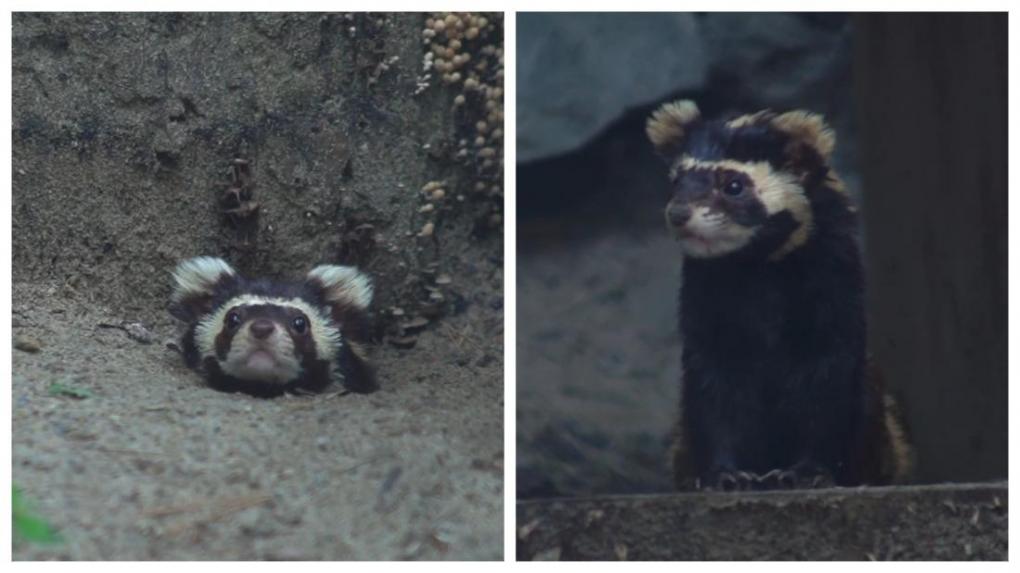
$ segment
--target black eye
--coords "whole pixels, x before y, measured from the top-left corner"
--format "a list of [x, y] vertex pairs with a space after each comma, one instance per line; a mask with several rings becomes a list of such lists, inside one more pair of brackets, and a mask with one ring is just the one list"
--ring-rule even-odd
[[739, 179], [732, 179], [726, 183], [723, 188], [723, 191], [726, 195], [735, 197], [740, 195], [744, 190], [744, 186], [743, 182]]
[[226, 318], [226, 322], [227, 326], [233, 329], [239, 327], [241, 323], [241, 318], [237, 312], [232, 311], [227, 314]]
[[299, 334], [303, 334], [307, 328], [307, 320], [302, 316], [297, 316], [292, 321], [292, 327], [295, 332]]

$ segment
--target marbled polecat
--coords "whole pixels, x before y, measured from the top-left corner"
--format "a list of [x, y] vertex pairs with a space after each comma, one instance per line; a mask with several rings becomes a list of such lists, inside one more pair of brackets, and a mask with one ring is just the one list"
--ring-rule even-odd
[[673, 463], [677, 486], [692, 484], [715, 489], [751, 489], [777, 487], [872, 484], [902, 480], [910, 469], [911, 455], [893, 404], [867, 366], [863, 271], [858, 243], [855, 211], [830, 163], [836, 137], [819, 115], [798, 111], [779, 113], [766, 111], [725, 120], [704, 121], [693, 101], [679, 101], [661, 106], [647, 122], [647, 134], [657, 151], [669, 161], [672, 193], [664, 214], [683, 251], [683, 282], [680, 295], [680, 331], [682, 342], [681, 406]]
[[336, 380], [351, 390], [362, 392], [374, 389], [375, 383], [364, 345], [370, 337], [370, 317], [368, 309], [372, 298], [372, 286], [368, 277], [353, 267], [326, 265], [315, 267], [301, 282], [282, 282], [263, 279], [251, 280], [241, 277], [221, 258], [199, 257], [181, 262], [173, 273], [176, 285], [171, 302], [171, 313], [189, 324], [181, 345], [186, 365], [204, 373], [211, 387], [226, 391], [240, 391], [259, 396], [277, 396], [289, 391], [320, 391]]

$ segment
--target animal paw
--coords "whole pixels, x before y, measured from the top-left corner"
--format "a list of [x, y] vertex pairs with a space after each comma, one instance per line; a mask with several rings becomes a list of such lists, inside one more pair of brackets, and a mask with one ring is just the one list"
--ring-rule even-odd
[[833, 487], [835, 482], [830, 472], [819, 466], [808, 464], [799, 464], [785, 470], [775, 469], [761, 476], [763, 485], [766, 485], [768, 489], [815, 489]]
[[744, 491], [749, 491], [757, 489], [758, 476], [754, 473], [743, 471], [720, 471], [711, 476], [698, 480], [699, 489], [706, 491], [721, 491], [725, 492]]

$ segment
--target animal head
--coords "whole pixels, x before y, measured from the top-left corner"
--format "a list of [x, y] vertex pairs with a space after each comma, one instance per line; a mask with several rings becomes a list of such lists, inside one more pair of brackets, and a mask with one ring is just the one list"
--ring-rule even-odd
[[718, 258], [740, 251], [753, 244], [765, 246], [770, 259], [775, 260], [803, 245], [810, 235], [815, 224], [810, 196], [815, 187], [826, 185], [838, 190], [839, 184], [828, 165], [835, 146], [835, 135], [819, 115], [801, 111], [778, 113], [767, 110], [726, 120], [704, 120], [694, 102], [683, 100], [662, 105], [647, 121], [646, 132], [657, 152], [669, 161], [672, 196], [665, 209], [666, 224], [673, 230], [686, 255], [695, 258]]
[[220, 258], [199, 257], [181, 262], [173, 273], [175, 284], [170, 312], [190, 325], [184, 343], [186, 360], [191, 366], [203, 368], [212, 381], [239, 381], [269, 388], [308, 382], [315, 386], [324, 386], [340, 368], [346, 353], [355, 352], [355, 358], [362, 358], [355, 339], [364, 335], [372, 293], [371, 279], [353, 267], [327, 265], [316, 267], [299, 282], [280, 282], [265, 280], [247, 280]]

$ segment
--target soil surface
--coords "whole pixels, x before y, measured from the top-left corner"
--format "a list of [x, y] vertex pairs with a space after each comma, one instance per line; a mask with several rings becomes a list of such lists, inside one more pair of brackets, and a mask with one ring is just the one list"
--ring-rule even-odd
[[[13, 481], [38, 513], [56, 527], [64, 541], [50, 546], [15, 542], [15, 559], [500, 559], [503, 551], [503, 330], [501, 157], [457, 154], [459, 143], [488, 109], [475, 91], [455, 106], [462, 87], [423, 77], [425, 15], [307, 14], [21, 14], [14, 17], [13, 354]], [[296, 278], [320, 263], [356, 264], [374, 278], [379, 391], [361, 396], [332, 388], [321, 394], [267, 400], [213, 391], [184, 366], [175, 344], [184, 327], [166, 313], [173, 267], [184, 257], [221, 255], [244, 275]], [[490, 25], [461, 49], [489, 65], [478, 81], [495, 82], [502, 46], [502, 20], [490, 15]], [[231, 166], [237, 157], [248, 161], [248, 211], [228, 202]]]
[[65, 541], [55, 545], [15, 544], [15, 559], [437, 559], [496, 559], [502, 555], [502, 349], [489, 330], [502, 324], [460, 316], [421, 336], [412, 351], [381, 347], [377, 357], [381, 390], [371, 394], [345, 394], [337, 387], [319, 395], [261, 399], [212, 391], [165, 343], [177, 334], [172, 325], [152, 328], [153, 343], [144, 344], [117, 327], [125, 317], [83, 301], [48, 294], [42, 285], [16, 285], [14, 307], [15, 341], [37, 343], [38, 352], [13, 351], [14, 481], [32, 501], [36, 510], [58, 528]]
[[521, 560], [813, 560], [861, 561], [892, 560], [1004, 560], [1008, 559], [1008, 488], [1006, 482], [865, 488], [840, 488], [794, 491], [617, 496], [520, 502], [517, 508], [517, 558]]

